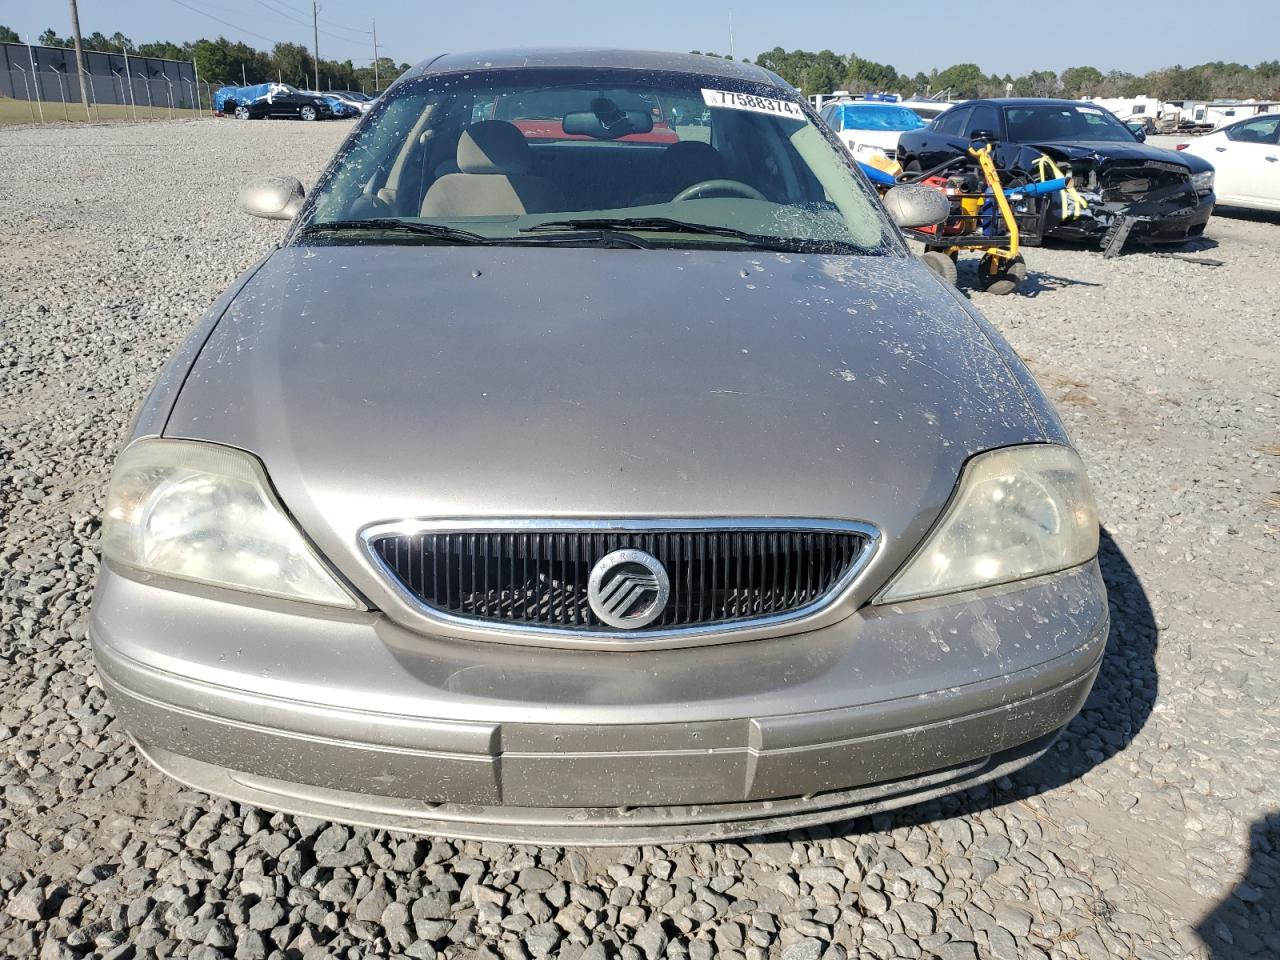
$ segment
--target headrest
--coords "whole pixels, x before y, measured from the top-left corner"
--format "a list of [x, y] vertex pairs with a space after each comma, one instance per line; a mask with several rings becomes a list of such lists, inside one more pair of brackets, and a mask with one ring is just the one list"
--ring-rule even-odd
[[692, 140], [684, 140], [669, 146], [663, 153], [659, 161], [659, 178], [664, 185], [677, 189], [707, 180], [720, 179], [725, 176], [725, 165], [723, 156], [713, 147], [703, 142]]
[[531, 162], [529, 146], [522, 133], [514, 124], [499, 120], [486, 120], [471, 125], [462, 133], [457, 150], [457, 164], [463, 174], [521, 175], [527, 173]]

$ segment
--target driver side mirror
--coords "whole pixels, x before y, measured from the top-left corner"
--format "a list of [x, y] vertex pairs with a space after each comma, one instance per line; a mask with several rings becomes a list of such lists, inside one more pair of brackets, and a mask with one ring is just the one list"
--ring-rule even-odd
[[939, 189], [918, 184], [906, 184], [891, 188], [882, 199], [893, 221], [901, 228], [917, 228], [931, 226], [941, 223], [950, 215], [950, 201]]
[[300, 210], [304, 199], [304, 191], [300, 182], [294, 177], [260, 177], [249, 182], [240, 190], [237, 199], [237, 207], [242, 212], [265, 219], [292, 220]]

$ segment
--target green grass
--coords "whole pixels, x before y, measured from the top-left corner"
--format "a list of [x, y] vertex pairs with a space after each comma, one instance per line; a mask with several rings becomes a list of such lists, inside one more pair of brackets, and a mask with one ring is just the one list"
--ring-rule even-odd
[[[91, 107], [88, 115], [83, 104], [73, 103], [46, 102], [41, 105], [23, 100], [0, 98], [0, 125], [39, 123], [41, 107], [45, 123], [131, 121], [135, 118], [135, 109], [128, 106], [113, 104], [102, 104]], [[157, 107], [149, 111], [144, 103], [136, 107], [136, 116], [138, 121], [209, 116], [209, 110], [174, 109], [171, 114], [167, 107]]]

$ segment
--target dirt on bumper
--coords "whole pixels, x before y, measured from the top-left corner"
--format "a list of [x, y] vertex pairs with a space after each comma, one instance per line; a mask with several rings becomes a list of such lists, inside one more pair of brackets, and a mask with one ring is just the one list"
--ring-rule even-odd
[[[882, 612], [795, 637], [678, 651], [587, 658], [577, 671], [531, 668], [527, 649], [475, 650], [470, 666], [433, 673], [424, 660], [448, 648], [490, 645], [381, 636], [373, 623], [339, 621], [312, 631], [298, 623], [299, 640], [316, 648], [308, 663], [293, 656], [288, 628], [270, 639], [280, 647], [280, 681], [271, 693], [234, 672], [235, 651], [211, 649], [200, 640], [200, 602], [185, 622], [200, 655], [135, 634], [174, 627], [157, 588], [106, 573], [105, 607], [140, 609], [140, 592], [154, 595], [134, 618], [95, 619], [92, 635], [102, 682], [130, 733], [156, 765], [197, 788], [271, 808], [390, 828], [477, 838], [553, 842], [628, 843], [746, 835], [838, 819], [926, 799], [1003, 775], [1035, 759], [1085, 702], [1099, 665], [1108, 630], [1107, 604], [1095, 564], [974, 603]], [[705, 677], [724, 673], [736, 661], [739, 692], [707, 678], [700, 703], [675, 678], [688, 670]], [[344, 679], [334, 676], [334, 650], [346, 647], [351, 664]], [[663, 659], [672, 671], [633, 669], [645, 657]], [[384, 696], [361, 686], [379, 672], [387, 678]], [[372, 660], [383, 652], [368, 674], [353, 665]], [[593, 702], [609, 690], [608, 710]], [[1062, 615], [1044, 620], [1050, 602]], [[396, 649], [403, 639], [420, 650]]]

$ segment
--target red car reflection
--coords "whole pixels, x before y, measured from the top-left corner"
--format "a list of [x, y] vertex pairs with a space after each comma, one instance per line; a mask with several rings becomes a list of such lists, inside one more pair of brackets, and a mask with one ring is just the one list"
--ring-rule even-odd
[[[517, 119], [511, 121], [524, 135], [527, 140], [589, 140], [593, 138], [585, 135], [565, 133], [561, 121], [557, 119]], [[649, 132], [631, 134], [618, 138], [617, 142], [628, 142], [658, 144], [675, 144], [679, 138], [675, 131], [665, 122], [656, 122]]]

